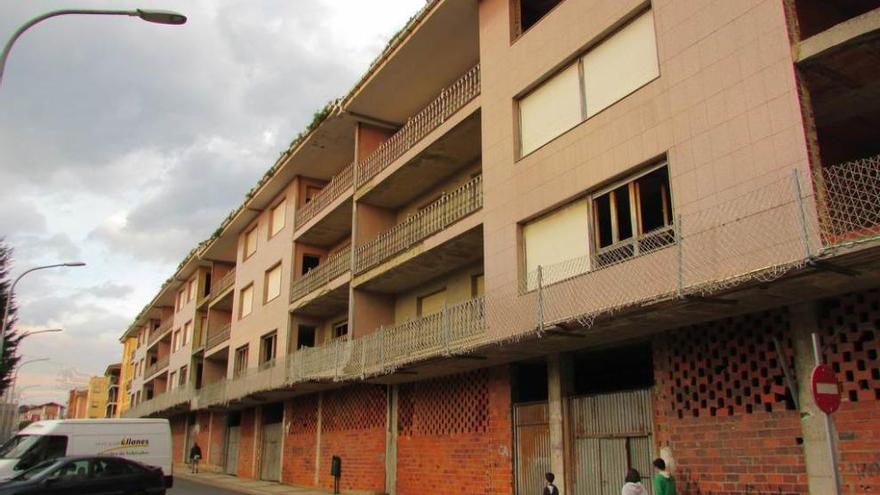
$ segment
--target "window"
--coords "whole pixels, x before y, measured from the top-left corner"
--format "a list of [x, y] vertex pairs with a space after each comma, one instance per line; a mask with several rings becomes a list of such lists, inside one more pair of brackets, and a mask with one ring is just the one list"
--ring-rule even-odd
[[239, 348], [235, 350], [234, 364], [233, 371], [234, 377], [238, 377], [242, 375], [247, 368], [248, 354], [248, 344]]
[[184, 387], [186, 383], [187, 379], [187, 375], [188, 367], [184, 366], [180, 368], [179, 375], [179, 381], [178, 385], [181, 387]]
[[278, 332], [274, 331], [261, 338], [260, 361], [261, 367], [268, 364], [274, 362], [276, 355], [277, 333]]
[[279, 263], [265, 273], [264, 302], [268, 302], [274, 299], [280, 295], [282, 275], [281, 270], [281, 264]]
[[317, 268], [320, 264], [320, 257], [313, 255], [303, 255], [302, 260], [303, 260], [302, 265], [301, 274], [304, 275], [313, 269]]
[[315, 338], [316, 330], [314, 326], [309, 326], [301, 325], [298, 327], [297, 344], [297, 350], [306, 347], [314, 347], [315, 343]]
[[333, 338], [340, 338], [346, 336], [348, 333], [348, 320], [340, 322], [333, 325]]
[[520, 156], [527, 155], [579, 123], [613, 104], [660, 75], [654, 27], [653, 12], [648, 10], [593, 47], [575, 62], [549, 78], [519, 100], [519, 114]]
[[175, 307], [176, 311], [180, 311], [184, 305], [185, 291], [182, 289], [177, 292], [176, 299], [176, 305]]
[[417, 303], [417, 315], [421, 317], [436, 313], [442, 312], [446, 302], [446, 292], [445, 288], [435, 292], [418, 298]]
[[243, 318], [247, 316], [252, 312], [253, 302], [253, 286], [252, 284], [244, 288], [240, 293], [240, 318]]
[[210, 294], [212, 277], [210, 272], [206, 272], [205, 275], [204, 280], [205, 280], [203, 292], [202, 296], [207, 296]]
[[59, 468], [48, 476], [49, 478], [58, 479], [60, 483], [65, 483], [84, 481], [88, 479], [89, 475], [89, 459], [79, 459], [66, 464]]
[[254, 254], [257, 248], [257, 226], [255, 226], [245, 234], [244, 239], [244, 254], [243, 259], [247, 259]]
[[182, 338], [181, 347], [186, 346], [191, 339], [192, 335], [192, 330], [193, 326], [192, 321], [188, 321], [185, 325], [182, 334]]
[[304, 194], [305, 199], [304, 201], [306, 204], [311, 202], [321, 191], [322, 189], [318, 187], [314, 186], [306, 186], [305, 191], [305, 196]]
[[283, 200], [271, 210], [270, 217], [270, 223], [269, 236], [270, 238], [274, 236], [283, 229], [285, 223], [286, 205], [286, 201]]
[[484, 274], [479, 274], [471, 276], [471, 296], [474, 298], [484, 295], [485, 290], [484, 287]]
[[177, 375], [177, 373], [175, 372], [171, 372], [169, 376], [168, 389], [171, 390], [175, 388], [176, 388], [176, 384], [177, 384], [175, 379]]
[[[589, 246], [589, 226], [588, 201], [583, 199], [562, 207], [551, 213], [525, 224], [522, 230], [526, 276], [526, 290], [534, 290], [538, 287], [537, 268], [542, 267], [541, 279], [542, 285], [558, 281], [562, 278], [589, 270], [588, 252]], [[548, 266], [579, 258], [584, 258], [583, 266], [575, 267], [577, 271], [567, 270], [563, 275], [561, 271], [547, 270]]]
[[178, 348], [179, 344], [180, 330], [175, 330], [172, 334], [172, 345], [171, 343], [172, 352], [176, 352]]
[[672, 229], [672, 209], [668, 178], [668, 169], [663, 166], [613, 189], [593, 196], [593, 218], [595, 234], [596, 264], [602, 266], [671, 244], [674, 240]]
[[563, 0], [511, 0], [512, 30], [512, 40], [518, 37], [536, 23], [558, 4]]
[[196, 289], [196, 279], [194, 278], [189, 281], [188, 285], [187, 296], [187, 302], [190, 302], [195, 297]]

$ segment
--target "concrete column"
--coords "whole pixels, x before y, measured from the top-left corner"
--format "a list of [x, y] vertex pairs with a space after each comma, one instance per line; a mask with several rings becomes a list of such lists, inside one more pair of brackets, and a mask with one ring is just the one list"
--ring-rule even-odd
[[794, 349], [798, 399], [800, 408], [803, 444], [809, 491], [813, 495], [825, 495], [833, 493], [833, 485], [831, 457], [827, 441], [827, 432], [823, 414], [815, 405], [811, 391], [811, 375], [815, 364], [811, 335], [818, 330], [818, 306], [814, 301], [790, 306], [792, 339]]
[[318, 392], [317, 419], [316, 431], [315, 462], [314, 485], [319, 487], [319, 476], [321, 469], [320, 463], [321, 457], [321, 447], [322, 425], [322, 416], [323, 392]]
[[570, 492], [567, 476], [568, 456], [566, 452], [567, 448], [568, 422], [568, 404], [567, 399], [571, 387], [572, 371], [572, 364], [569, 356], [557, 354], [548, 357], [548, 413], [550, 440], [550, 460], [551, 470], [556, 477], [555, 484], [566, 492]]
[[387, 386], [386, 444], [385, 465], [385, 492], [389, 495], [396, 495], [397, 460], [398, 416], [399, 407], [398, 396], [399, 389], [397, 385]]

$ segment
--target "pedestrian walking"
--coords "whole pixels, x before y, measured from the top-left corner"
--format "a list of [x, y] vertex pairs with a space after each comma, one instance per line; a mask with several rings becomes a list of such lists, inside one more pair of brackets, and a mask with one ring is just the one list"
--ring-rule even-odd
[[195, 441], [190, 451], [191, 473], [198, 474], [198, 463], [202, 456], [202, 453], [200, 447]]
[[555, 475], [552, 473], [546, 473], [545, 475], [546, 483], [543, 491], [543, 495], [559, 495], [560, 493], [557, 487], [553, 483], [555, 479]]
[[676, 489], [674, 479], [668, 471], [665, 461], [661, 458], [658, 458], [653, 461], [653, 465], [656, 471], [653, 479], [654, 491], [654, 495], [676, 495]]
[[629, 468], [625, 477], [625, 482], [622, 488], [621, 495], [645, 495], [647, 493], [641, 483], [641, 474], [635, 469]]

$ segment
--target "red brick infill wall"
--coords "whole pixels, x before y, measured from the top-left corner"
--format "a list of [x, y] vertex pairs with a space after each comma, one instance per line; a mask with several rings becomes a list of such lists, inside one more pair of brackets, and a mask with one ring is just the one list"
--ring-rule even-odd
[[282, 482], [299, 485], [314, 485], [317, 433], [318, 394], [313, 394], [296, 398], [285, 402], [285, 432], [282, 471]]

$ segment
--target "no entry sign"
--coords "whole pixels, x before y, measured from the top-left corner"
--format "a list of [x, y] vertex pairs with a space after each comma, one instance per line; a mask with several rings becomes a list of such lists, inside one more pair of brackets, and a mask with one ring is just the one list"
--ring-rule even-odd
[[835, 372], [831, 367], [824, 364], [820, 364], [815, 367], [812, 373], [812, 394], [815, 402], [818, 408], [827, 414], [831, 414], [839, 408], [841, 402], [839, 386]]

